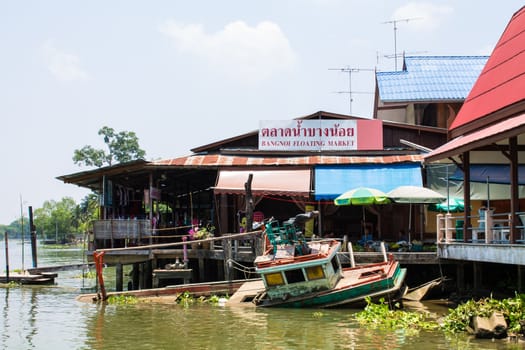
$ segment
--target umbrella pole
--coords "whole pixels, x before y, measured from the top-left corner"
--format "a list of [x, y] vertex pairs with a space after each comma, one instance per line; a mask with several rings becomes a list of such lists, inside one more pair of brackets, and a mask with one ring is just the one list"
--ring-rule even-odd
[[[363, 217], [362, 228], [362, 235], [365, 235], [366, 233], [366, 219], [365, 208], [366, 207], [362, 206], [362, 213]], [[365, 238], [366, 240], [366, 237]]]
[[490, 187], [489, 176], [487, 176], [487, 183], [486, 181], [487, 187], [487, 210], [490, 210]]
[[409, 219], [408, 236], [409, 244], [411, 243], [411, 239], [412, 221], [412, 205], [410, 202], [409, 209]]

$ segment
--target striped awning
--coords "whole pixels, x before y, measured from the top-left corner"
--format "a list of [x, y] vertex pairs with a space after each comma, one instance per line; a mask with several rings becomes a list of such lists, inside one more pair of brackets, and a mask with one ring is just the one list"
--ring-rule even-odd
[[213, 192], [217, 194], [223, 193], [232, 194], [246, 194], [245, 184], [248, 180], [251, 173], [253, 175], [251, 187], [253, 195], [283, 195], [309, 197], [311, 190], [311, 172], [308, 168], [298, 170], [220, 170], [218, 176], [216, 185]]

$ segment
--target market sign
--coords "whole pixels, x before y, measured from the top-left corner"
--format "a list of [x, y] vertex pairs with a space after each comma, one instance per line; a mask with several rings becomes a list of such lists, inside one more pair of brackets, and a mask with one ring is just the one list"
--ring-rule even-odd
[[259, 150], [292, 151], [306, 150], [311, 151], [325, 151], [362, 150], [383, 150], [383, 142], [382, 121], [377, 119], [371, 120], [351, 120], [325, 119], [323, 120], [268, 120], [260, 121], [259, 134]]

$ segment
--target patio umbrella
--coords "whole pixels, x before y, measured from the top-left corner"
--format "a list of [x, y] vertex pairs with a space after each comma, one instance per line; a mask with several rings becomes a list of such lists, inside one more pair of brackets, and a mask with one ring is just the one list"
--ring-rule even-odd
[[373, 188], [363, 187], [357, 187], [359, 188], [352, 189], [340, 195], [334, 199], [334, 204], [338, 206], [351, 205], [360, 205], [383, 204], [387, 204], [391, 202], [387, 195], [383, 192], [379, 190]]
[[365, 187], [360, 187], [347, 191], [334, 199], [334, 203], [336, 206], [359, 205], [363, 206], [363, 222], [366, 222], [365, 211], [364, 206], [368, 205], [379, 204], [387, 204], [391, 202], [385, 193], [377, 189]]
[[400, 186], [387, 193], [387, 196], [393, 201], [397, 203], [421, 204], [440, 203], [446, 200], [445, 196], [435, 191], [428, 188], [417, 186]]
[[440, 212], [444, 213], [451, 212], [453, 213], [464, 212], [464, 201], [461, 199], [453, 198], [449, 198], [449, 200], [441, 203], [435, 204], [430, 204], [428, 208], [429, 211]]
[[390, 199], [396, 203], [401, 203], [410, 204], [409, 213], [408, 238], [410, 243], [411, 238], [412, 222], [412, 204], [435, 204], [440, 203], [446, 200], [446, 197], [437, 192], [425, 187], [417, 186], [400, 186], [387, 193], [387, 195]]

